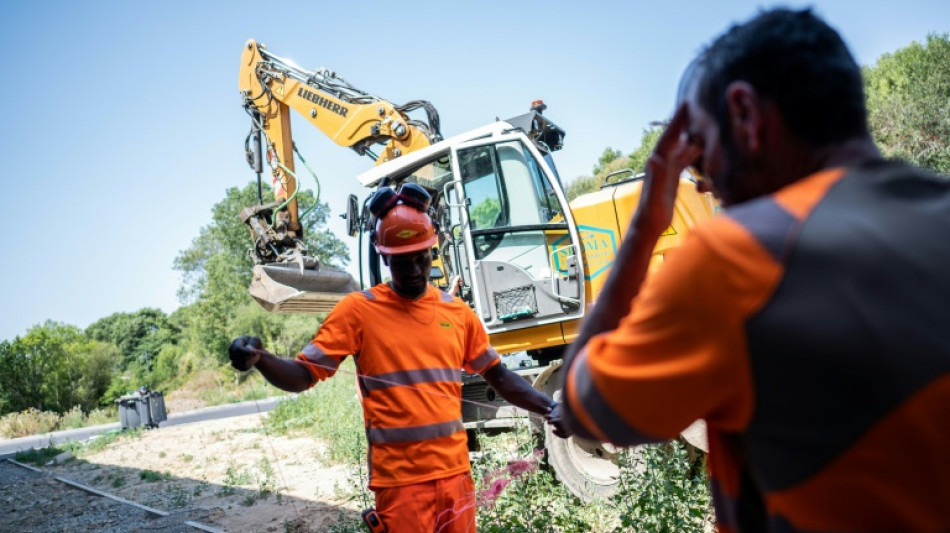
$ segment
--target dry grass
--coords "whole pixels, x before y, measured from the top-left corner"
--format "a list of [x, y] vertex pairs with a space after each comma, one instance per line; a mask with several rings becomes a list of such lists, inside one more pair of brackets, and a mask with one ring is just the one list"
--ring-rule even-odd
[[32, 408], [25, 411], [10, 414], [0, 417], [0, 436], [7, 438], [16, 438], [36, 434], [46, 433], [52, 431], [58, 424], [60, 420], [60, 415], [52, 412], [40, 411]]

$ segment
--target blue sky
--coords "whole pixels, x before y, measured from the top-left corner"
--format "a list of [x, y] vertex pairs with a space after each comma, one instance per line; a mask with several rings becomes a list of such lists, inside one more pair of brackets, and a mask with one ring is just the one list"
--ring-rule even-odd
[[[568, 132], [563, 150], [555, 155], [564, 180], [586, 174], [607, 145], [629, 153], [650, 121], [668, 116], [679, 74], [695, 52], [732, 22], [744, 20], [769, 3], [734, 0], [711, 2], [333, 2], [4, 2], [0, 8], [0, 31], [4, 45], [4, 112], [0, 114], [0, 151], [6, 195], [0, 201], [5, 238], [2, 257], [0, 339], [10, 339], [49, 318], [83, 327], [114, 312], [153, 307], [174, 311], [179, 278], [171, 263], [210, 220], [210, 210], [228, 187], [244, 185], [254, 178], [244, 161], [243, 142], [249, 123], [241, 108], [236, 84], [242, 44], [251, 37], [307, 68], [330, 67], [359, 88], [397, 103], [426, 98], [438, 107], [446, 137], [526, 110], [532, 99], [543, 98], [550, 107], [546, 114]], [[840, 31], [862, 65], [933, 32], [950, 32], [950, 3], [944, 0], [862, 1], [784, 2], [792, 6], [811, 5]], [[295, 142], [320, 177], [334, 216], [330, 229], [342, 235], [341, 213], [347, 193], [364, 194], [354, 177], [372, 162], [336, 145], [302, 122], [296, 121]]]

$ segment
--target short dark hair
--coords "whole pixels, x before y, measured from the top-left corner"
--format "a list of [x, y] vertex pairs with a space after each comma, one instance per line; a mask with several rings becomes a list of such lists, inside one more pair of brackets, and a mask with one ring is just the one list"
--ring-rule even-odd
[[728, 84], [738, 80], [748, 82], [762, 95], [776, 104], [791, 132], [813, 147], [825, 146], [867, 134], [867, 116], [861, 71], [838, 33], [809, 10], [791, 10], [782, 8], [763, 12], [746, 23], [735, 25], [711, 44], [699, 57], [701, 72], [698, 89], [699, 104], [713, 115], [724, 135], [730, 131], [725, 93]]

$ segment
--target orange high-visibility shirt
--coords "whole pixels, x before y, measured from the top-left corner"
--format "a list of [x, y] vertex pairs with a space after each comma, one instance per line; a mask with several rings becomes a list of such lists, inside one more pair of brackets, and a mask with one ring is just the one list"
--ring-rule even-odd
[[486, 331], [472, 310], [461, 300], [430, 286], [426, 294], [416, 301], [400, 297], [385, 283], [367, 290], [347, 295], [330, 313], [312, 340], [296, 358], [308, 368], [316, 381], [332, 376], [340, 363], [347, 355], [354, 355], [363, 402], [364, 419], [369, 448], [370, 488], [401, 486], [452, 476], [469, 470], [467, 439], [461, 416], [461, 368], [473, 373], [483, 373], [501, 361], [489, 344]]
[[615, 330], [593, 337], [572, 363], [565, 386], [569, 413], [587, 430], [602, 439], [622, 443], [673, 438], [696, 418], [706, 419], [709, 434], [709, 465], [720, 532], [950, 532], [950, 259], [950, 181], [904, 165], [878, 160], [855, 168], [824, 170], [772, 194], [729, 208], [724, 215], [694, 230], [657, 273], [649, 277], [629, 313]]

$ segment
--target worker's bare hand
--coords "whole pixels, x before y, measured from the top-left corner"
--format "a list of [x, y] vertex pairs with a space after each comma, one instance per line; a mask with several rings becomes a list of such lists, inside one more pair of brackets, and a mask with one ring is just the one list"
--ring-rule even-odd
[[544, 417], [545, 421], [552, 426], [552, 429], [555, 436], [562, 438], [569, 438], [573, 433], [564, 421], [562, 414], [562, 408], [561, 403], [555, 403], [552, 409]]
[[684, 102], [678, 109], [658, 141], [656, 147], [646, 163], [643, 188], [634, 221], [639, 230], [658, 235], [665, 231], [672, 221], [673, 210], [681, 174], [685, 168], [697, 160], [702, 154], [702, 149], [690, 142], [687, 133], [689, 114], [688, 105]]
[[247, 371], [254, 367], [258, 362], [263, 351], [263, 346], [261, 341], [258, 337], [242, 336], [233, 340], [228, 350], [231, 363], [234, 368], [241, 371]]

